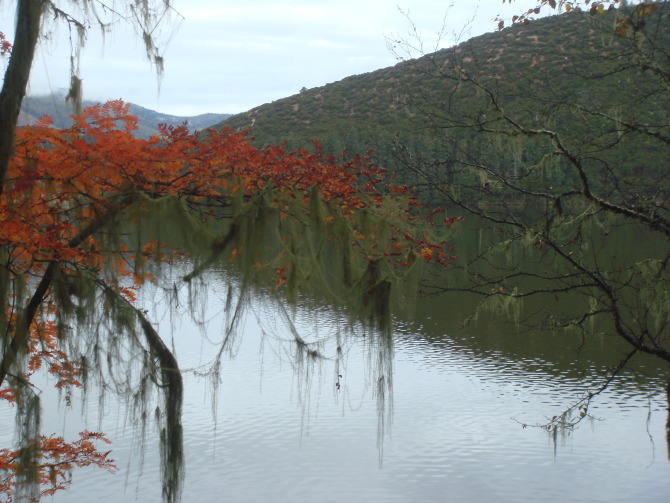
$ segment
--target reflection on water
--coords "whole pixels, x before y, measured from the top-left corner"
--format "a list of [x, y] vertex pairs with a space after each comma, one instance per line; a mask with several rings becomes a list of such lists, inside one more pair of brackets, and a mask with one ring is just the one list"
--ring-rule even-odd
[[[171, 333], [181, 368], [186, 369], [183, 425], [186, 459], [184, 501], [253, 502], [446, 502], [512, 501], [659, 502], [670, 494], [670, 468], [665, 447], [664, 428], [666, 409], [662, 375], [650, 368], [645, 378], [622, 378], [598, 398], [590, 410], [596, 419], [583, 422], [570, 434], [556, 439], [540, 429], [521, 427], [520, 422], [533, 424], [564, 409], [579, 395], [598, 385], [605, 362], [568, 349], [572, 344], [530, 335], [507, 336], [486, 323], [463, 331], [451, 326], [443, 305], [424, 303], [417, 324], [400, 325], [395, 335], [393, 363], [378, 360], [383, 351], [368, 334], [345, 331], [339, 316], [325, 309], [297, 309], [293, 323], [282, 308], [260, 299], [249, 306], [232, 339], [227, 338], [224, 303], [211, 294], [202, 315], [206, 330], [175, 316], [161, 315], [161, 334]], [[57, 413], [56, 397], [45, 396], [43, 430], [71, 436], [86, 425], [109, 433], [121, 472], [115, 476], [93, 470], [75, 472], [73, 488], [52, 498], [56, 502], [161, 501], [156, 431], [146, 431], [146, 448], [142, 451], [124, 412], [109, 395], [102, 410], [92, 390], [83, 420], [77, 408]], [[379, 377], [391, 371], [393, 396], [380, 403], [378, 389]], [[217, 384], [205, 372], [227, 339]], [[11, 418], [4, 414], [2, 443], [10, 443]], [[305, 341], [310, 352], [296, 351], [295, 334]]]

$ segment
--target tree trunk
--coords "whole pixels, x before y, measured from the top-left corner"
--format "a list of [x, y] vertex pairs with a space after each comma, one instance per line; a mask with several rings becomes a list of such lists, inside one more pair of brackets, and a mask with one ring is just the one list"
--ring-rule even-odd
[[0, 195], [2, 194], [8, 166], [13, 150], [15, 133], [22, 100], [25, 94], [36, 47], [39, 38], [42, 12], [43, 12], [44, 0], [18, 0], [16, 29], [12, 52], [5, 74], [3, 86], [0, 95]]
[[58, 266], [57, 262], [51, 261], [44, 274], [24, 312], [18, 317], [16, 329], [10, 342], [5, 344], [5, 350], [0, 363], [0, 387], [3, 384], [6, 377], [10, 373], [22, 354], [27, 353], [30, 339], [30, 326], [51, 285], [54, 273]]

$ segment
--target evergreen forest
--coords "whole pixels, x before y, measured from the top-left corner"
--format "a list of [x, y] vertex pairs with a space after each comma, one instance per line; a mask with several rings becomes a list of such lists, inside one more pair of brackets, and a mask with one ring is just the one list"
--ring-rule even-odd
[[[409, 167], [418, 159], [424, 165], [440, 165], [453, 149], [465, 149], [517, 171], [520, 165], [537, 166], [547, 152], [547, 141], [502, 135], [482, 135], [486, 130], [483, 121], [476, 125], [461, 118], [488, 120], [492, 118], [487, 93], [495, 96], [496, 104], [516, 120], [561, 132], [569, 145], [582, 153], [593, 152], [601, 166], [617, 163], [617, 179], [654, 191], [662, 180], [667, 186], [666, 152], [651, 135], [632, 134], [620, 139], [610, 118], [619, 117], [667, 128], [670, 107], [670, 94], [665, 86], [661, 86], [653, 69], [644, 70], [634, 59], [642, 56], [630, 47], [630, 39], [617, 33], [617, 10], [594, 16], [585, 12], [571, 12], [514, 25], [493, 33], [489, 33], [437, 52], [401, 61], [393, 67], [350, 77], [322, 87], [303, 89], [300, 93], [228, 118], [217, 126], [247, 131], [257, 145], [288, 143], [289, 148], [309, 146], [317, 139], [327, 154], [349, 156], [370, 151], [372, 161], [394, 174], [399, 182], [420, 188], [425, 182]], [[653, 15], [642, 18], [646, 31], [654, 31], [645, 43], [652, 53], [666, 58], [670, 51], [667, 9], [663, 1]], [[559, 187], [567, 183], [560, 165], [543, 164], [540, 185]], [[475, 183], [474, 178], [456, 180], [453, 173], [442, 176], [442, 182], [463, 188]], [[612, 174], [595, 166], [598, 187], [614, 182]], [[435, 187], [424, 187], [424, 196], [432, 202], [444, 202]], [[405, 41], [388, 41], [390, 49], [404, 56]], [[477, 76], [476, 85], [455, 85], [464, 75]]]

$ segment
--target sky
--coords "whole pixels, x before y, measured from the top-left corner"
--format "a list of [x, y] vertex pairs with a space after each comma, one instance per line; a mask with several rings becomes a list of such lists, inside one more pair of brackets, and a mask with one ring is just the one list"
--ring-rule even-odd
[[[190, 116], [206, 113], [238, 113], [298, 93], [303, 86], [309, 89], [396, 64], [397, 60], [386, 44], [397, 37], [414, 41], [414, 29], [423, 43], [425, 53], [496, 29], [496, 15], [507, 19], [532, 5], [532, 1], [517, 0], [512, 6], [499, 0], [380, 0], [172, 0], [176, 11], [157, 34], [165, 62], [164, 74], [159, 84], [155, 71], [147, 61], [141, 37], [120, 20], [103, 39], [95, 28], [90, 30], [80, 64], [85, 99], [100, 100], [119, 99], [171, 115]], [[69, 83], [70, 46], [67, 27], [50, 23], [50, 38], [39, 45], [32, 71], [28, 95], [42, 95], [65, 90]], [[0, 30], [13, 39], [14, 1], [0, 1]]]

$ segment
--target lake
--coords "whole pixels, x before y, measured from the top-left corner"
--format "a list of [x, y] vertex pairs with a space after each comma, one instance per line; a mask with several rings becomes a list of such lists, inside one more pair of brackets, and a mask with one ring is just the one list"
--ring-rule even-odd
[[[604, 369], [615, 363], [620, 350], [611, 340], [596, 337], [583, 347], [581, 340], [562, 333], [521, 333], [491, 318], [463, 328], [459, 298], [442, 296], [421, 300], [412, 319], [397, 321], [390, 345], [359, 327], [348, 325], [339, 312], [303, 303], [289, 313], [284, 306], [259, 293], [248, 304], [223, 354], [218, 383], [205, 373], [221, 348], [229, 321], [224, 300], [229, 286], [214, 280], [199, 314], [203, 325], [189, 323], [187, 302], [169, 312], [160, 292], [147, 293], [144, 300], [163, 335], [172, 338], [185, 379], [183, 419], [186, 461], [183, 501], [188, 502], [457, 502], [657, 502], [670, 500], [670, 465], [665, 435], [667, 371], [652, 360], [636, 359], [633, 366], [592, 401], [588, 416], [571, 431], [552, 433], [533, 425], [543, 423], [601, 384]], [[82, 415], [80, 399], [75, 395], [72, 409], [63, 410], [54, 394], [44, 391], [43, 430], [72, 437], [85, 426], [108, 433], [120, 472], [113, 475], [98, 469], [75, 470], [72, 487], [51, 498], [55, 502], [160, 502], [158, 438], [154, 427], [147, 428], [143, 443], [127, 419], [127, 410], [110, 394], [101, 402], [92, 388]], [[2, 445], [11, 444], [13, 417], [3, 409]], [[307, 344], [295, 345], [296, 334]]]

